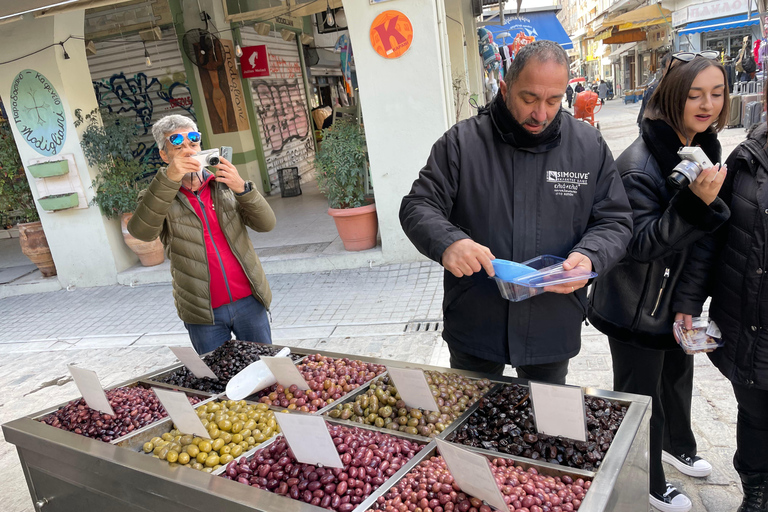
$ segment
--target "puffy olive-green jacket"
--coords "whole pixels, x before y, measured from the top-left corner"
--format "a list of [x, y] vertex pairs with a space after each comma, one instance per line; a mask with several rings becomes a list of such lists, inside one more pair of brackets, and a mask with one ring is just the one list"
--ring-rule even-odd
[[[180, 184], [169, 179], [164, 168], [158, 172], [148, 188], [139, 195], [139, 204], [128, 224], [128, 230], [135, 238], [149, 242], [159, 236], [171, 263], [173, 294], [179, 317], [184, 322], [196, 324], [214, 324], [214, 319], [209, 286], [210, 276], [206, 254], [203, 225], [186, 196], [180, 190]], [[259, 232], [266, 232], [274, 228], [276, 221], [275, 216], [270, 206], [252, 183], [250, 192], [237, 196], [224, 184], [213, 181], [208, 184], [212, 189], [212, 198], [219, 223], [229, 245], [247, 275], [254, 296], [268, 309], [271, 302], [271, 291], [259, 259], [248, 236], [246, 226]]]

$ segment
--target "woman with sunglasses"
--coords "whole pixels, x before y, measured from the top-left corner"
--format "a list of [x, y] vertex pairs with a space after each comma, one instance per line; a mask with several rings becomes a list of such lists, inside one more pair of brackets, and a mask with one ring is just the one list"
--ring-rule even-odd
[[690, 311], [682, 311], [677, 315], [690, 329], [692, 316], [696, 316], [709, 294], [712, 298], [708, 314], [720, 329], [724, 345], [708, 354], [712, 362], [731, 383], [738, 406], [736, 429], [736, 451], [732, 462], [739, 475], [743, 490], [743, 501], [737, 512], [765, 512], [768, 508], [768, 288], [765, 284], [765, 271], [768, 258], [768, 240], [765, 235], [768, 222], [768, 125], [764, 122], [751, 129], [745, 140], [727, 158], [729, 173], [719, 195], [731, 209], [729, 222], [715, 233], [699, 242], [680, 287], [679, 294], [697, 306]]
[[193, 121], [181, 115], [169, 115], [157, 121], [152, 130], [161, 157], [168, 166], [159, 170], [146, 191], [140, 194], [138, 207], [128, 224], [129, 233], [140, 240], [151, 241], [159, 236], [170, 259], [174, 301], [179, 315], [189, 333], [193, 346], [199, 354], [210, 352], [231, 339], [233, 332], [238, 340], [271, 343], [271, 333], [267, 313], [271, 298], [271, 292], [264, 272], [249, 237], [246, 226], [258, 232], [270, 231], [275, 225], [275, 215], [267, 202], [251, 182], [243, 180], [234, 165], [222, 157], [212, 173], [194, 155], [201, 150], [201, 135]]
[[696, 455], [696, 441], [691, 430], [691, 410], [693, 370], [693, 357], [685, 354], [673, 338], [672, 327], [676, 312], [698, 313], [685, 305], [672, 307], [673, 294], [695, 242], [715, 230], [727, 220], [730, 211], [717, 194], [726, 175], [726, 169], [717, 165], [703, 171], [691, 184], [678, 191], [666, 179], [681, 160], [677, 151], [683, 146], [699, 146], [712, 162], [719, 162], [722, 153], [716, 133], [726, 126], [728, 93], [725, 71], [711, 53], [675, 54], [666, 73], [648, 102], [642, 123], [641, 135], [616, 161], [633, 210], [633, 237], [624, 260], [594, 283], [590, 296], [591, 309], [589, 318], [598, 330], [608, 335], [613, 364], [614, 390], [652, 396], [652, 411], [650, 441], [650, 503], [663, 512], [684, 512], [691, 509], [691, 500], [666, 481], [662, 459], [689, 476], [704, 477], [710, 473], [711, 465]]

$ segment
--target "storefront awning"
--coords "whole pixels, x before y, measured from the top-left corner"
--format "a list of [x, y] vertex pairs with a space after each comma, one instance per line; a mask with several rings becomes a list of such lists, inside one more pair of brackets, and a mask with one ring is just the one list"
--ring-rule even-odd
[[[513, 17], [509, 19], [505, 25], [498, 25], [488, 24], [483, 27], [492, 32], [494, 36], [494, 42], [500, 45], [505, 44], [511, 44], [518, 33], [522, 31], [528, 36], [533, 36], [538, 40], [550, 40], [560, 44], [565, 50], [573, 48], [571, 40], [566, 32], [563, 28], [554, 11], [548, 11], [544, 12], [534, 12], [522, 14], [520, 17]], [[509, 35], [500, 39], [498, 35], [505, 32]]]
[[678, 34], [687, 34], [698, 33], [731, 28], [743, 27], [751, 25], [760, 25], [760, 20], [757, 13], [753, 13], [751, 19], [748, 19], [750, 15], [744, 14], [723, 18], [713, 19], [699, 22], [691, 23], [678, 31]]
[[629, 28], [638, 28], [665, 23], [671, 23], [671, 10], [661, 7], [660, 3], [658, 4], [650, 5], [630, 11], [615, 18], [610, 20], [604, 20], [601, 26], [612, 25], [619, 25], [620, 29]]
[[638, 43], [634, 42], [633, 43], [629, 43], [619, 46], [616, 50], [611, 53], [610, 53], [608, 57], [612, 57], [619, 56], [624, 53], [634, 48]]

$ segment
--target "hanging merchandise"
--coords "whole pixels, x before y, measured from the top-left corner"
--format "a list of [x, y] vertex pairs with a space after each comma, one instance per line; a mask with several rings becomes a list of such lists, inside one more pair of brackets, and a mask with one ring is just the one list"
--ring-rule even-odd
[[521, 48], [534, 41], [535, 41], [535, 36], [526, 36], [521, 30], [515, 37], [512, 44], [509, 45], [512, 53], [512, 58], [514, 58]]
[[493, 41], [493, 36], [490, 31], [482, 27], [477, 30], [479, 41], [479, 50], [480, 54], [483, 59], [483, 67], [490, 73], [498, 69], [501, 58], [498, 47]]
[[346, 94], [352, 97], [354, 96], [352, 82], [351, 61], [353, 57], [352, 52], [351, 43], [347, 34], [342, 34], [339, 38], [335, 46], [334, 50], [341, 53], [340, 57], [341, 61], [341, 66], [345, 84]]

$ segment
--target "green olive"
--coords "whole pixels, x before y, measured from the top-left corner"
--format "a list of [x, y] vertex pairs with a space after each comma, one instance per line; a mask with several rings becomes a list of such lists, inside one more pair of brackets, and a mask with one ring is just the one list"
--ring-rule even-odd
[[390, 417], [392, 415], [393, 411], [391, 407], [389, 406], [383, 406], [385, 407], [381, 407], [378, 411], [378, 415], [384, 418]]

